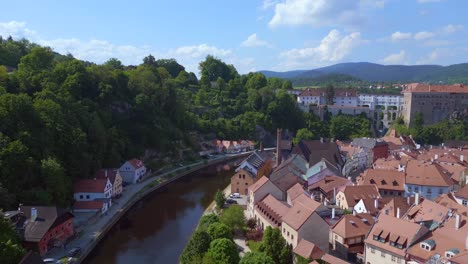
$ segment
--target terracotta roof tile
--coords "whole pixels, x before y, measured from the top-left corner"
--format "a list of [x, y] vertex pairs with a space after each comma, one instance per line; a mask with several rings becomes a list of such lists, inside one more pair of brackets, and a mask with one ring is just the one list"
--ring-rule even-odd
[[347, 201], [349, 207], [353, 207], [359, 200], [368, 198], [373, 199], [380, 197], [378, 190], [376, 186], [377, 185], [348, 185], [350, 186], [345, 186], [343, 190], [342, 191], [344, 194], [345, 198]]
[[282, 219], [286, 223], [290, 226], [295, 230], [299, 230], [302, 226], [310, 217], [321, 205], [321, 204], [302, 194], [296, 198], [293, 202], [293, 206], [289, 209]]
[[132, 159], [128, 161], [135, 169], [138, 169], [144, 166], [144, 164], [141, 160], [137, 159]]
[[[284, 202], [280, 201], [270, 194], [268, 194], [265, 198], [258, 202], [255, 207], [255, 210], [263, 215], [266, 220], [270, 222], [271, 225], [275, 226], [279, 226], [281, 223], [284, 216], [285, 216], [289, 209], [288, 205]], [[276, 223], [273, 221], [275, 219]]]
[[105, 190], [107, 182], [107, 179], [83, 179], [74, 184], [74, 192], [77, 193], [103, 193]]
[[406, 183], [411, 184], [425, 186], [441, 186], [448, 187], [453, 185], [453, 182], [450, 178], [450, 173], [441, 166], [436, 163], [426, 162], [414, 160], [408, 162], [406, 169]]
[[296, 199], [299, 195], [304, 194], [304, 190], [301, 184], [297, 183], [296, 184], [291, 187], [291, 188], [287, 190], [287, 194], [291, 200], [292, 200]]
[[[380, 214], [377, 220], [365, 240], [365, 243], [371, 245], [375, 247], [380, 248], [393, 253], [402, 257], [405, 257], [406, 253], [406, 248], [410, 245], [417, 239], [419, 234], [423, 234], [428, 232], [428, 230], [425, 226], [421, 225], [391, 216], [383, 214]], [[375, 235], [379, 236], [379, 232], [381, 238], [383, 238], [382, 234], [387, 234], [385, 242], [382, 242], [374, 240], [373, 237]], [[403, 248], [398, 248], [390, 245], [390, 238], [395, 239], [397, 244], [403, 244]]]
[[330, 194], [330, 192], [332, 196], [334, 194], [332, 193], [335, 187], [338, 194], [338, 188], [343, 186], [352, 185], [352, 182], [348, 179], [344, 177], [336, 176], [326, 176], [325, 178], [313, 184], [308, 186], [308, 190], [313, 190], [317, 188], [321, 190], [326, 194]]
[[405, 173], [397, 171], [390, 170], [372, 169], [368, 169], [362, 174], [357, 179], [357, 185], [366, 185], [375, 184], [379, 190], [387, 190], [400, 191], [404, 191], [405, 179]]
[[303, 257], [307, 259], [319, 259], [326, 253], [323, 251], [317, 246], [315, 244], [304, 239], [301, 239], [298, 244], [293, 250], [294, 253]]
[[113, 169], [101, 169], [96, 172], [95, 177], [99, 179], [102, 179], [109, 178], [111, 184], [114, 184], [115, 179], [117, 175], [119, 169], [115, 168], [111, 168]]
[[462, 84], [444, 85], [436, 85], [417, 83], [412, 83], [407, 85], [406, 89], [401, 92], [404, 93], [429, 93], [427, 92], [436, 93], [468, 93], [468, 87], [466, 87]]
[[449, 208], [430, 200], [426, 199], [425, 200], [414, 206], [410, 208], [404, 218], [409, 220], [408, 221], [419, 223], [420, 222], [431, 221], [435, 221], [435, 223], [440, 224], [446, 219], [450, 211]]
[[455, 196], [461, 198], [468, 199], [468, 185], [465, 185], [464, 187], [460, 189], [456, 192], [455, 191]]
[[74, 209], [102, 209], [104, 203], [105, 202], [100, 200], [96, 200], [94, 201], [79, 201], [75, 202], [74, 207]]
[[322, 258], [323, 261], [328, 264], [348, 264], [350, 263], [346, 261], [334, 256], [329, 254], [325, 254]]
[[253, 192], [255, 192], [266, 183], [270, 180], [267, 177], [263, 176], [262, 177], [255, 182], [255, 183], [250, 186], [249, 185], [249, 190]]
[[366, 235], [371, 228], [374, 223], [374, 219], [372, 215], [367, 213], [353, 215], [352, 214], [344, 215], [338, 220], [338, 222], [332, 227], [332, 231], [337, 234], [343, 238], [349, 238], [358, 236], [362, 236]]

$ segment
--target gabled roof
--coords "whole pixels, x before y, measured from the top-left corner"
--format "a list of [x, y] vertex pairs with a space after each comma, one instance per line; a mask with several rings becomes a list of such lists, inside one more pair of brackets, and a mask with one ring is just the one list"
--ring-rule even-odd
[[464, 187], [460, 189], [456, 192], [455, 191], [455, 196], [461, 198], [468, 199], [468, 185], [465, 185]]
[[255, 183], [250, 186], [249, 185], [249, 190], [255, 193], [258, 189], [268, 182], [270, 180], [267, 177], [263, 176], [262, 177], [255, 182]]
[[307, 259], [319, 259], [326, 253], [323, 251], [317, 246], [313, 243], [307, 240], [303, 239], [301, 239], [297, 245], [293, 250], [294, 253], [303, 257]]
[[104, 179], [109, 178], [111, 184], [114, 184], [118, 171], [118, 169], [114, 168], [112, 169], [101, 169], [96, 172], [95, 177], [98, 179]]
[[348, 179], [344, 177], [336, 176], [332, 175], [334, 176], [327, 176], [323, 179], [308, 186], [308, 189], [311, 190], [318, 188], [323, 192], [326, 194], [332, 192], [336, 187], [336, 193], [338, 193], [340, 187], [343, 187], [348, 185], [352, 185], [352, 182]]
[[296, 184], [291, 187], [291, 188], [287, 190], [287, 194], [290, 198], [292, 200], [296, 199], [299, 195], [304, 194], [304, 190], [301, 184], [297, 183]]
[[248, 163], [252, 166], [258, 170], [260, 168], [265, 164], [265, 162], [272, 159], [274, 155], [272, 152], [268, 151], [258, 151], [256, 150], [248, 156], [244, 161]]
[[[60, 224], [73, 217], [73, 216], [68, 210], [61, 208], [49, 206], [21, 206], [19, 211], [23, 212], [26, 218], [24, 234], [24, 240], [28, 242], [39, 242], [47, 232], [50, 229]], [[35, 221], [31, 221], [31, 211], [34, 207], [37, 211], [37, 216]]]
[[341, 172], [340, 171], [335, 165], [331, 164], [328, 160], [324, 159], [323, 159], [318, 162], [310, 167], [305, 174], [303, 178], [306, 180], [310, 178], [324, 170], [327, 169], [330, 171], [330, 175], [326, 175], [328, 176], [332, 176], [333, 175], [337, 176], [341, 176]]
[[372, 138], [356, 138], [351, 142], [352, 146], [365, 148], [366, 149], [372, 149], [376, 147], [377, 146], [383, 145], [387, 145], [387, 143], [381, 140]]
[[409, 209], [404, 218], [409, 221], [417, 223], [430, 221], [430, 222], [434, 223], [434, 227], [440, 224], [446, 219], [450, 212], [449, 208], [430, 200], [426, 199], [417, 205], [415, 205]]
[[379, 198], [380, 196], [377, 187], [374, 185], [348, 185], [350, 186], [345, 186], [343, 190], [342, 191], [349, 207], [351, 207], [355, 206], [358, 201], [359, 203], [359, 200], [368, 198], [372, 199]]
[[406, 184], [411, 184], [425, 186], [450, 187], [454, 184], [450, 177], [450, 173], [437, 163], [426, 162], [415, 160], [409, 160], [406, 169]]
[[331, 228], [333, 232], [337, 234], [343, 238], [351, 238], [359, 236], [365, 236], [371, 228], [374, 223], [374, 219], [372, 215], [367, 213], [358, 214], [354, 215], [350, 214], [344, 215], [338, 220], [332, 228]]
[[320, 161], [323, 158], [327, 160], [336, 167], [341, 167], [344, 163], [341, 156], [338, 146], [335, 142], [324, 141], [318, 140], [301, 140], [297, 145], [292, 148], [292, 153], [301, 155], [309, 164], [309, 165], [313, 165]]
[[[266, 216], [266, 214], [270, 215], [280, 223], [282, 219], [286, 214], [288, 212], [289, 208], [287, 204], [281, 201], [280, 201], [270, 194], [267, 195], [267, 196], [258, 202], [257, 201], [256, 207], [258, 211], [258, 208], [262, 208], [266, 211], [264, 213]], [[266, 219], [269, 220], [269, 218]]]
[[288, 224], [292, 228], [297, 231], [302, 227], [302, 226], [310, 217], [321, 205], [321, 204], [311, 199], [305, 195], [302, 194], [296, 198], [293, 202], [293, 206], [289, 209], [282, 219], [284, 223]]
[[323, 261], [328, 264], [348, 264], [350, 263], [346, 261], [334, 256], [327, 253], [322, 258]]
[[108, 179], [80, 179], [74, 186], [74, 193], [103, 193], [105, 190], [107, 182]]
[[368, 169], [358, 177], [356, 181], [358, 185], [364, 185], [375, 184], [379, 190], [381, 189], [385, 190], [404, 191], [405, 179], [405, 173], [397, 171], [390, 170], [372, 169]]
[[458, 254], [450, 259], [451, 263], [454, 264], [464, 264], [468, 263], [468, 250], [466, 250]]
[[445, 207], [452, 209], [452, 211], [459, 213], [465, 216], [468, 216], [468, 207], [466, 207], [460, 204], [456, 201], [456, 199], [452, 193], [447, 193], [449, 194], [443, 194], [434, 199], [436, 200], [433, 201]]
[[[387, 202], [382, 202], [383, 206], [381, 210], [381, 213], [387, 214], [392, 216], [397, 217], [398, 211], [399, 208], [400, 210], [400, 217], [402, 217], [409, 209], [411, 205], [412, 204], [408, 204], [408, 200], [402, 197], [393, 197]], [[410, 203], [411, 201], [411, 197], [410, 199]]]
[[[406, 255], [406, 248], [408, 247], [417, 240], [420, 233], [422, 235], [430, 231], [423, 225], [422, 225], [384, 214], [380, 214], [377, 220], [368, 234], [365, 240], [365, 243], [403, 257]], [[391, 241], [404, 246], [401, 249], [390, 245]], [[380, 239], [384, 239], [384, 242], [377, 241], [372, 238], [375, 236]]]
[[140, 169], [138, 168], [144, 167], [144, 163], [140, 160], [138, 159], [132, 159], [128, 161], [135, 169]]
[[285, 192], [297, 183], [303, 183], [302, 175], [305, 173], [306, 163], [304, 159], [298, 155], [292, 155], [291, 157], [282, 163], [270, 174], [270, 179], [281, 191]]
[[432, 249], [428, 250], [422, 249], [418, 243], [409, 248], [408, 252], [411, 256], [415, 256], [420, 259], [426, 260], [426, 261], [436, 254], [438, 254], [444, 258], [445, 256], [445, 252], [450, 251], [454, 252], [456, 257], [461, 251], [465, 249], [466, 240], [468, 229], [467, 220], [468, 220], [465, 216], [460, 216], [460, 225], [458, 229], [456, 229], [456, 219], [455, 215], [446, 221], [444, 225], [429, 233], [419, 241], [430, 242], [434, 244]]

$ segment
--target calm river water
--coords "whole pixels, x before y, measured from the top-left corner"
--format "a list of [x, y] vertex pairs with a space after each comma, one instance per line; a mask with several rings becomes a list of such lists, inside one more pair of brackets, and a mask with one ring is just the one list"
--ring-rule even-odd
[[233, 173], [232, 163], [212, 166], [186, 176], [153, 193], [138, 203], [116, 224], [87, 258], [83, 263], [92, 264], [121, 263], [126, 264], [161, 263], [165, 264], [178, 263], [178, 258], [196, 226], [203, 212], [212, 201], [216, 190], [225, 188], [230, 183], [230, 177]]

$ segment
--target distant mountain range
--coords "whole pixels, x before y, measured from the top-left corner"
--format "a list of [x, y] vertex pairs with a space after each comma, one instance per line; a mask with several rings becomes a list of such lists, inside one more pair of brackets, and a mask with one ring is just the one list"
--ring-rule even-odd
[[351, 76], [363, 80], [371, 82], [388, 82], [392, 81], [401, 82], [427, 82], [468, 83], [468, 63], [458, 64], [448, 66], [432, 65], [414, 65], [410, 66], [402, 65], [383, 65], [365, 62], [359, 62], [355, 63], [342, 63], [320, 68], [309, 70], [299, 70], [282, 72], [266, 71], [259, 71], [268, 77], [275, 77], [289, 79], [311, 79], [326, 75], [335, 74], [342, 74]]

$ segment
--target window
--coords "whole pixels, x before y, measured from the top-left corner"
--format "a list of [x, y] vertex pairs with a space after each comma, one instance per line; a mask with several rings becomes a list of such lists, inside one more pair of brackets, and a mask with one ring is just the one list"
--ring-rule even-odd
[[246, 187], [248, 184], [249, 183], [245, 183]]
[[462, 203], [465, 207], [466, 206], [468, 205], [468, 201], [467, 200], [463, 200]]
[[400, 264], [401, 263], [401, 259], [399, 258], [397, 258], [397, 263]]
[[384, 258], [385, 258], [385, 254], [382, 250], [381, 252], [381, 257]]
[[294, 240], [294, 236], [292, 235], [291, 234], [291, 239]]
[[285, 233], [285, 228], [283, 228], [283, 233]]
[[241, 175], [239, 173], [239, 179], [241, 179]]
[[412, 192], [412, 187], [410, 186], [408, 186], [408, 192]]
[[391, 257], [392, 262], [395, 262], [396, 260], [395, 256], [393, 254]]
[[419, 187], [415, 187], [415, 192], [418, 193], [419, 193]]
[[375, 253], [375, 248], [371, 247], [371, 253]]
[[288, 238], [290, 235], [289, 230], [287, 233]]
[[78, 196], [81, 198], [79, 199], [83, 199], [83, 195]]
[[245, 175], [242, 175], [242, 178], [245, 179]]
[[86, 199], [90, 199], [90, 196], [88, 195], [86, 195]]
[[439, 188], [439, 194], [443, 194], [443, 189], [441, 188]]

